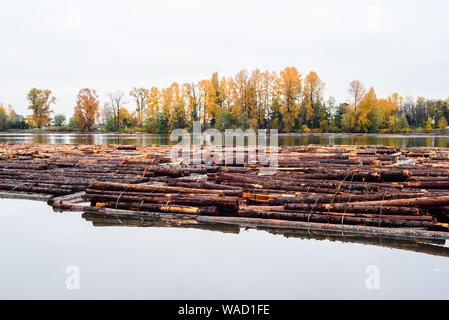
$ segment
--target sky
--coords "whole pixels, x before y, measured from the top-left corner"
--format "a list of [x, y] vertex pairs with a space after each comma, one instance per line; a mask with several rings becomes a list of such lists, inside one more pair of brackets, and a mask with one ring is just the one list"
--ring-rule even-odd
[[[348, 83], [357, 78], [367, 87], [374, 87], [379, 98], [397, 92], [404, 96], [439, 98], [449, 98], [449, 20], [447, 16], [449, 0], [416, 1], [412, 0], [369, 1], [359, 0], [295, 0], [220, 0], [111, 1], [53, 0], [0, 0], [0, 103], [13, 105], [18, 113], [28, 115], [26, 94], [33, 87], [52, 90], [58, 100], [53, 108], [55, 113], [72, 114], [77, 92], [86, 87], [95, 89], [103, 103], [108, 92], [121, 90], [127, 93], [134, 87], [168, 86], [175, 81], [180, 83], [209, 79], [216, 70], [220, 76], [232, 76], [242, 69], [252, 70], [256, 68], [278, 72], [288, 66], [295, 66], [304, 75], [314, 70], [326, 84], [325, 97], [332, 96], [339, 102], [346, 102]], [[127, 96], [129, 110], [135, 109], [132, 99]]]

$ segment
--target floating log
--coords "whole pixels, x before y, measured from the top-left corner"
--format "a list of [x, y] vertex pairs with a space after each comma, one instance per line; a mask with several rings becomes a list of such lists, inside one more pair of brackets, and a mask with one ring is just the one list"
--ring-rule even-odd
[[420, 213], [419, 209], [415, 208], [405, 207], [389, 206], [383, 205], [371, 204], [369, 202], [365, 203], [345, 203], [323, 204], [287, 204], [283, 206], [287, 210], [306, 210], [312, 212], [316, 210], [319, 211], [328, 211], [347, 212], [380, 214], [405, 215], [419, 215]]
[[422, 219], [414, 219], [411, 217], [399, 217], [395, 216], [392, 218], [386, 215], [373, 217], [348, 215], [343, 215], [319, 213], [280, 212], [275, 212], [271, 211], [269, 212], [249, 212], [239, 213], [239, 215], [243, 217], [272, 219], [298, 221], [317, 222], [324, 222], [337, 224], [366, 225], [382, 227], [432, 227], [435, 222]]

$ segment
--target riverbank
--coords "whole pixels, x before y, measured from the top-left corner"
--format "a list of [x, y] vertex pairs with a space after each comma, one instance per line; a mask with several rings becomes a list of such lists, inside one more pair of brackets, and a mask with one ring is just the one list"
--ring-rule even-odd
[[[337, 133], [294, 133], [296, 132], [288, 133], [278, 133], [278, 136], [285, 137], [343, 137], [377, 136], [382, 137], [449, 137], [449, 131], [443, 130], [435, 130], [429, 133], [423, 132], [401, 133], [347, 133], [343, 132]], [[29, 130], [0, 131], [0, 136], [16, 135], [20, 134], [21, 135], [122, 135], [126, 136], [133, 135], [153, 135], [168, 136], [171, 134], [160, 134], [141, 131], [117, 132], [113, 132], [98, 130], [89, 132], [76, 130], [45, 130], [27, 129]]]

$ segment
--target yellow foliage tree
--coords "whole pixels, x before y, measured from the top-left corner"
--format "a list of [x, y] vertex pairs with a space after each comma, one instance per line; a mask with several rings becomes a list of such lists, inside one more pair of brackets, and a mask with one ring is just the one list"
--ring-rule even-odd
[[295, 120], [299, 114], [298, 102], [302, 89], [302, 82], [301, 75], [295, 67], [288, 67], [280, 72], [280, 87], [283, 101], [282, 102], [280, 109], [285, 130], [289, 133], [295, 126]]
[[45, 89], [40, 89], [32, 88], [28, 93], [27, 97], [29, 104], [28, 108], [33, 111], [33, 121], [38, 128], [41, 128], [49, 123], [50, 119], [50, 115], [53, 111], [50, 106], [56, 102], [56, 98], [52, 94], [51, 90]]
[[207, 127], [210, 123], [215, 121], [219, 111], [219, 106], [216, 102], [217, 95], [213, 85], [210, 80], [202, 80], [198, 83], [200, 98], [200, 120], [202, 121], [203, 127]]
[[443, 130], [447, 128], [448, 127], [448, 123], [445, 117], [443, 116], [438, 122], [438, 126], [440, 130]]
[[303, 98], [300, 113], [301, 123], [308, 123], [314, 116], [317, 122], [320, 116], [322, 116], [321, 112], [320, 107], [323, 101], [323, 96], [324, 84], [319, 77], [316, 72], [312, 71], [304, 78], [303, 93]]
[[426, 127], [425, 130], [427, 133], [431, 133], [433, 131], [432, 124], [432, 119], [429, 117], [426, 123]]
[[367, 92], [357, 108], [354, 113], [355, 119], [355, 130], [361, 132], [367, 132], [372, 124], [372, 118], [369, 117], [378, 112], [377, 108], [378, 102], [374, 89], [370, 88], [371, 89]]

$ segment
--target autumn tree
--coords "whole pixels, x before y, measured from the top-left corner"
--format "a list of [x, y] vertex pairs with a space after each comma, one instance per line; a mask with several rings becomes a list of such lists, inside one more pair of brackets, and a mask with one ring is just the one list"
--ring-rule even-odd
[[[324, 101], [324, 89], [325, 85], [316, 72], [312, 71], [307, 74], [304, 79], [295, 67], [288, 67], [278, 73], [256, 69], [252, 71], [242, 70], [233, 76], [219, 78], [217, 71], [208, 79], [179, 85], [176, 81], [166, 88], [153, 87], [149, 90], [142, 88], [134, 88], [129, 93], [136, 103], [136, 113], [130, 113], [124, 110], [124, 94], [120, 91], [108, 94], [108, 114], [103, 116], [103, 125], [109, 131], [117, 130], [122, 126], [130, 127], [138, 124], [140, 128], [144, 122], [148, 132], [165, 133], [177, 128], [191, 128], [194, 121], [200, 120], [203, 128], [215, 128], [222, 130], [229, 128], [251, 129], [273, 128], [289, 132], [294, 130], [307, 133], [312, 131], [337, 132], [406, 132], [414, 127], [422, 130], [433, 126], [443, 127], [449, 118], [449, 99], [402, 98], [397, 92], [386, 98], [378, 98], [373, 88], [366, 90], [363, 84], [356, 79], [349, 84], [347, 103], [338, 103], [332, 98]], [[26, 118], [28, 123], [34, 124], [39, 117]], [[13, 116], [6, 115], [7, 119]]]
[[95, 90], [87, 88], [79, 90], [77, 97], [76, 105], [74, 111], [74, 116], [78, 123], [81, 129], [89, 131], [93, 128], [92, 127], [99, 115], [99, 103], [98, 96]]
[[312, 71], [304, 78], [303, 99], [303, 104], [302, 108], [305, 108], [306, 110], [304, 114], [303, 124], [312, 118], [312, 127], [319, 127], [322, 120], [326, 119], [326, 111], [323, 107], [323, 93], [325, 85], [314, 71]]
[[137, 118], [132, 115], [125, 106], [121, 106], [119, 110], [120, 117], [119, 115], [120, 123], [120, 127], [129, 128], [135, 126], [137, 123]]
[[183, 94], [185, 98], [186, 110], [186, 116], [189, 127], [192, 127], [194, 121], [200, 120], [199, 119], [199, 98], [198, 87], [195, 83], [191, 82], [193, 83], [185, 83], [183, 86]]
[[340, 124], [339, 127], [345, 132], [353, 132], [356, 130], [355, 127], [356, 118], [355, 117], [355, 112], [350, 104], [340, 104], [338, 112], [337, 110], [336, 120], [337, 126], [340, 120]]
[[5, 109], [1, 103], [0, 105], [0, 131], [2, 131], [6, 129], [7, 127], [7, 114]]
[[149, 90], [144, 88], [132, 88], [134, 89], [130, 91], [129, 95], [134, 98], [134, 100], [136, 104], [136, 108], [138, 124], [139, 127], [142, 127], [143, 123], [144, 113], [146, 108], [148, 104]]
[[281, 71], [280, 74], [281, 81], [280, 83], [282, 98], [283, 100], [280, 109], [282, 115], [284, 127], [285, 131], [290, 132], [295, 126], [295, 120], [299, 114], [298, 102], [302, 89], [302, 82], [301, 75], [295, 67], [288, 67]]
[[243, 128], [247, 128], [247, 121], [249, 117], [249, 112], [250, 98], [248, 94], [248, 83], [249, 79], [247, 70], [242, 70], [233, 77], [229, 82], [231, 93], [231, 101], [230, 112], [237, 126]]
[[16, 113], [12, 105], [8, 104], [6, 108], [5, 107], [2, 102], [1, 104], [0, 102], [0, 131], [7, 129], [28, 129], [28, 126], [25, 120], [25, 117]]
[[221, 131], [232, 128], [234, 126], [234, 122], [231, 113], [231, 92], [230, 79], [223, 77], [219, 83], [219, 94], [220, 110], [215, 123], [215, 128]]
[[169, 121], [170, 131], [178, 128], [185, 128], [186, 124], [186, 119], [185, 104], [184, 93], [178, 83], [174, 83], [171, 85], [173, 97], [172, 104], [170, 111]]
[[350, 83], [350, 86], [348, 90], [348, 93], [350, 97], [351, 104], [353, 109], [356, 110], [363, 99], [364, 99], [366, 92], [364, 85], [358, 80], [355, 80]]
[[41, 128], [49, 123], [51, 119], [50, 115], [53, 111], [50, 106], [56, 102], [56, 98], [52, 94], [51, 90], [45, 89], [39, 89], [33, 88], [28, 92], [27, 99], [29, 103], [28, 109], [32, 110], [33, 114], [33, 121], [38, 128]]
[[211, 83], [215, 91], [215, 97], [216, 95], [215, 103], [216, 105], [221, 106], [223, 101], [222, 98], [221, 93], [220, 80], [219, 82], [218, 72], [214, 72], [212, 75], [211, 79]]
[[152, 87], [149, 91], [147, 105], [147, 113], [148, 115], [147, 122], [146, 126], [150, 129], [151, 132], [155, 132], [158, 124], [158, 120], [160, 115], [160, 98], [161, 94], [158, 88], [156, 87]]
[[[160, 93], [156, 90], [151, 89], [150, 94], [149, 105], [154, 118], [155, 110], [159, 109], [154, 125], [154, 129], [159, 133], [168, 132], [178, 128], [184, 128], [186, 124], [185, 99], [182, 88], [178, 83], [174, 82], [168, 87], [161, 90]], [[156, 93], [160, 97], [156, 98]]]
[[375, 122], [377, 113], [378, 102], [377, 97], [375, 93], [374, 88], [370, 88], [370, 89], [365, 95], [358, 105], [354, 110], [355, 124], [355, 130], [358, 132], [369, 132]]
[[430, 117], [427, 119], [425, 131], [428, 133], [431, 133], [433, 129], [432, 124], [432, 120]]
[[397, 93], [393, 93], [392, 95], [385, 99], [378, 99], [377, 112], [379, 116], [379, 129], [382, 129], [387, 132], [397, 132], [399, 128], [399, 124], [401, 123], [402, 119], [402, 115], [400, 114], [400, 110], [403, 102], [403, 98]]
[[121, 90], [113, 92], [107, 94], [107, 98], [109, 99], [109, 104], [112, 109], [114, 120], [116, 130], [120, 130], [120, 109], [124, 104], [124, 94]]
[[214, 126], [219, 110], [219, 106], [216, 99], [216, 91], [211, 81], [209, 80], [201, 80], [198, 84], [199, 89], [200, 103], [200, 113], [199, 118], [201, 119], [203, 128], [207, 128], [209, 126]]
[[252, 72], [247, 85], [247, 99], [249, 107], [249, 118], [248, 125], [253, 129], [265, 128], [270, 119], [268, 119], [270, 104], [270, 97], [272, 93], [275, 76], [274, 73], [267, 71], [263, 72], [257, 69]]
[[281, 130], [283, 128], [283, 124], [282, 120], [283, 118], [281, 113], [282, 97], [281, 83], [281, 79], [274, 74], [274, 78], [273, 80], [271, 94], [269, 100], [269, 127], [275, 129]]
[[440, 130], [443, 130], [447, 128], [448, 127], [448, 123], [445, 117], [441, 117], [441, 118], [438, 122], [438, 126]]

